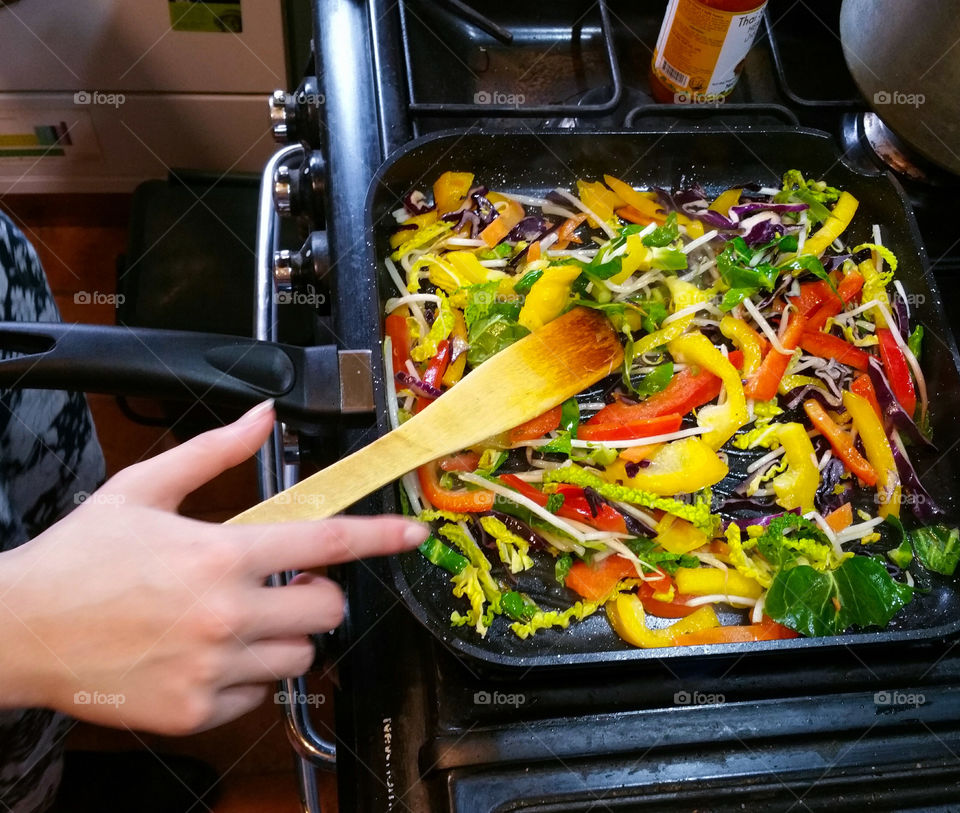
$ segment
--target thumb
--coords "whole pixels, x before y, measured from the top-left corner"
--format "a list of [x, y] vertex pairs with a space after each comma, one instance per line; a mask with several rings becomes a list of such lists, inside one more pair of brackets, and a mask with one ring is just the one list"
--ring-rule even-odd
[[122, 492], [128, 500], [172, 511], [176, 509], [185, 496], [226, 470], [246, 460], [256, 453], [273, 429], [275, 419], [273, 401], [269, 400], [257, 405], [231, 424], [199, 435], [168, 451], [123, 470], [105, 486]]

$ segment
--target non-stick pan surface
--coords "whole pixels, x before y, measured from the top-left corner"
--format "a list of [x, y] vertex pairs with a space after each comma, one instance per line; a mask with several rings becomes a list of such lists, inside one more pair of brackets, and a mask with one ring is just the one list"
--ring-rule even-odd
[[[674, 131], [666, 133], [492, 133], [461, 131], [438, 134], [413, 142], [379, 169], [368, 196], [368, 262], [375, 264], [381, 300], [395, 294], [382, 262], [388, 251], [388, 237], [396, 222], [390, 214], [411, 189], [426, 190], [443, 170], [472, 171], [480, 182], [496, 190], [539, 196], [558, 186], [570, 189], [578, 178], [597, 179], [607, 172], [635, 184], [679, 188], [698, 181], [712, 194], [750, 181], [778, 187], [783, 172], [793, 168], [851, 192], [861, 203], [855, 220], [845, 237], [854, 244], [871, 241], [871, 223], [881, 224], [885, 242], [901, 259], [897, 275], [912, 298], [912, 318], [923, 324], [927, 335], [922, 362], [931, 396], [931, 419], [937, 452], [912, 452], [917, 469], [932, 495], [955, 517], [960, 476], [960, 376], [957, 349], [911, 213], [899, 186], [888, 175], [864, 175], [843, 164], [827, 134], [804, 130]], [[564, 629], [549, 629], [521, 641], [509, 629], [509, 619], [499, 617], [483, 639], [471, 629], [450, 627], [450, 612], [463, 607], [452, 595], [448, 576], [415, 552], [393, 559], [392, 568], [396, 588], [411, 611], [431, 632], [456, 651], [494, 666], [548, 667], [749, 652], [940, 638], [960, 630], [960, 592], [953, 580], [936, 576], [928, 593], [918, 593], [887, 629], [823, 638], [648, 650], [629, 647], [614, 634], [602, 612]], [[521, 576], [519, 586], [544, 607], [569, 606], [574, 597], [554, 581], [551, 557], [541, 555], [544, 564]]]

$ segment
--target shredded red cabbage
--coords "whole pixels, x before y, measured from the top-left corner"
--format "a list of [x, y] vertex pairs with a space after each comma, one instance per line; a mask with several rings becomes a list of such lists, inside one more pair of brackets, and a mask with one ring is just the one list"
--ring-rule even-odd
[[434, 399], [438, 398], [443, 394], [441, 390], [403, 371], [397, 371], [395, 375], [397, 382], [408, 388], [416, 394], [427, 398]]
[[935, 449], [934, 445], [919, 429], [913, 420], [905, 411], [897, 400], [878, 360], [871, 357], [868, 363], [868, 372], [875, 391], [883, 415], [884, 425], [888, 435], [894, 427], [916, 444]]
[[418, 215], [423, 214], [434, 209], [434, 205], [429, 204], [424, 193], [418, 190], [413, 190], [404, 197], [404, 206], [407, 212], [413, 215]]

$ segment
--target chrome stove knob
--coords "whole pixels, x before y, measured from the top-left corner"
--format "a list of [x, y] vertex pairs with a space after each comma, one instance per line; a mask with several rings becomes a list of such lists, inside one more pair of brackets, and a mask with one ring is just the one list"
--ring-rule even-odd
[[284, 90], [279, 89], [274, 91], [269, 101], [269, 114], [273, 136], [276, 141], [286, 143], [289, 139], [290, 135], [288, 123], [287, 94]]
[[286, 165], [281, 164], [277, 170], [274, 178], [273, 191], [274, 206], [277, 213], [282, 216], [289, 216], [293, 208], [292, 200], [293, 196], [293, 181], [291, 177], [291, 169]]

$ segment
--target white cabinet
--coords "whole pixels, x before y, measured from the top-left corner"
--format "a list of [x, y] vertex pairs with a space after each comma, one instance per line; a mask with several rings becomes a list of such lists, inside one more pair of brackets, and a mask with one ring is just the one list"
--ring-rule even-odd
[[221, 3], [173, 2], [169, 0], [88, 0], [66, 3], [43, 0], [20, 0], [0, 7], [0, 194], [40, 191], [123, 191], [149, 177], [164, 177], [170, 167], [215, 171], [259, 171], [273, 149], [267, 115], [267, 97], [273, 89], [287, 86], [282, 3], [278, 0], [249, 0]]

